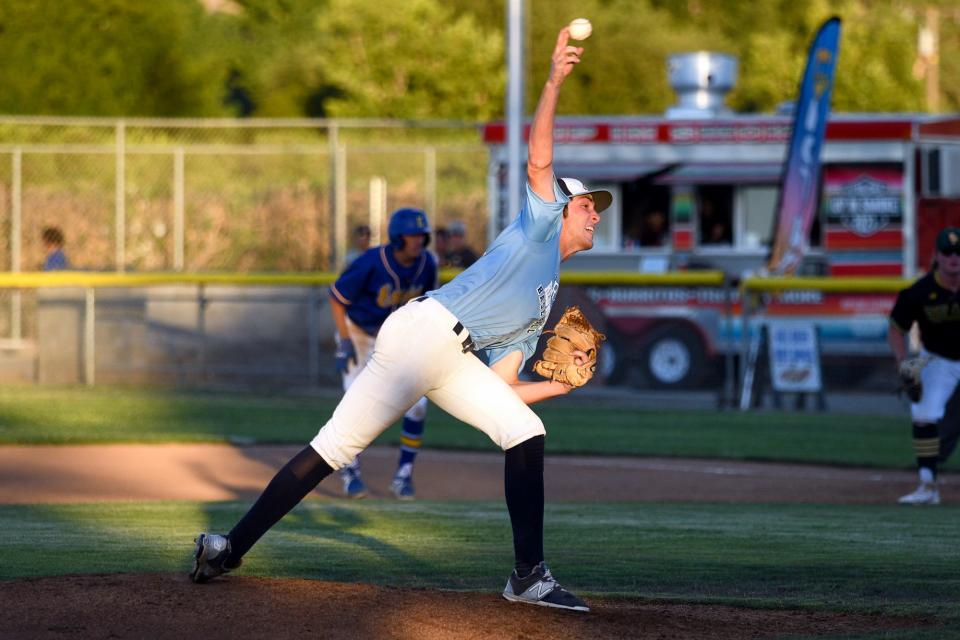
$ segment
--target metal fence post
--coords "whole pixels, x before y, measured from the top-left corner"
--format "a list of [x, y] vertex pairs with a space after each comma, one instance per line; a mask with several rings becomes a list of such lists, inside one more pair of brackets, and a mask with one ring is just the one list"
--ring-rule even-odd
[[368, 196], [369, 201], [368, 206], [368, 224], [371, 230], [371, 244], [374, 246], [385, 242], [384, 238], [387, 234], [382, 233], [382, 221], [386, 218], [387, 204], [387, 183], [386, 179], [380, 176], [372, 176], [369, 181]]
[[115, 223], [116, 245], [116, 271], [121, 272], [125, 271], [125, 121], [121, 119], [117, 121], [115, 129], [116, 145], [115, 152], [116, 156], [115, 169]]
[[330, 209], [333, 219], [330, 226], [334, 229], [331, 240], [330, 263], [324, 267], [330, 269], [336, 269], [341, 263], [345, 255], [347, 244], [347, 179], [346, 148], [339, 143], [339, 125], [333, 121], [329, 125], [330, 174], [331, 196]]
[[185, 210], [184, 199], [185, 195], [184, 186], [184, 149], [181, 145], [174, 150], [174, 186], [173, 239], [174, 243], [173, 252], [173, 270], [180, 271], [184, 270], [185, 244]]
[[749, 408], [749, 396], [746, 402], [747, 406], [744, 406], [744, 398], [747, 391], [747, 385], [752, 383], [747, 379], [749, 372], [750, 330], [750, 317], [751, 311], [750, 306], [750, 290], [745, 282], [740, 286], [741, 296], [741, 342], [740, 363], [738, 379], [740, 383], [739, 389], [740, 401], [739, 405], [741, 410], [745, 410]]
[[308, 346], [307, 355], [308, 359], [307, 368], [310, 385], [318, 386], [320, 381], [319, 361], [320, 355], [320, 329], [319, 314], [320, 298], [317, 287], [310, 287], [308, 291], [307, 310], [307, 330]]
[[84, 379], [86, 386], [91, 387], [95, 385], [95, 290], [91, 287], [85, 290], [84, 336]]
[[[10, 231], [11, 263], [10, 268], [12, 272], [20, 272], [21, 268], [22, 226], [22, 150], [18, 147], [12, 152], [11, 199], [11, 227]], [[12, 292], [11, 301], [11, 339], [18, 340], [22, 337], [22, 292], [18, 289]]]
[[206, 324], [206, 309], [208, 301], [205, 295], [205, 284], [199, 283], [197, 289], [197, 302], [198, 306], [197, 327], [197, 331], [199, 343], [198, 352], [198, 377], [200, 381], [206, 381], [207, 355]]

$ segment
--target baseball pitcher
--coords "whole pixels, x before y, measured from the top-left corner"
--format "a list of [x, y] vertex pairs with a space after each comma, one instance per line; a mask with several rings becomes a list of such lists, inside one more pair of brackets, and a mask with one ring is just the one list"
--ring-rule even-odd
[[[423, 395], [448, 413], [485, 433], [504, 453], [504, 492], [513, 534], [515, 565], [502, 594], [508, 601], [587, 612], [587, 604], [557, 582], [544, 560], [544, 424], [529, 404], [565, 394], [591, 378], [597, 345], [577, 332], [599, 339], [591, 327], [575, 322], [574, 332], [558, 330], [556, 335], [573, 343], [573, 363], [567, 362], [567, 347], [557, 343], [552, 346], [560, 354], [545, 367], [550, 379], [521, 382], [518, 372], [534, 351], [558, 290], [560, 261], [592, 247], [601, 212], [612, 203], [610, 192], [587, 189], [579, 180], [555, 177], [553, 170], [553, 128], [562, 84], [580, 61], [583, 49], [569, 44], [569, 30], [565, 27], [558, 33], [548, 78], [542, 90], [530, 131], [525, 202], [516, 219], [499, 235], [480, 259], [444, 286], [401, 307], [386, 319], [379, 331], [370, 362], [360, 372], [329, 419], [312, 441], [280, 470], [248, 512], [227, 535], [201, 533], [195, 541], [192, 580], [203, 583], [237, 567], [256, 541], [330, 473], [347, 465], [385, 429]], [[561, 378], [555, 372], [572, 367]]]

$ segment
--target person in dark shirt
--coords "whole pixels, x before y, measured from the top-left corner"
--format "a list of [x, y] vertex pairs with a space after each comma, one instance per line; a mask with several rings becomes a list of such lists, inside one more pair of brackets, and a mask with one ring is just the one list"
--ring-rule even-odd
[[346, 253], [344, 263], [344, 268], [349, 267], [352, 262], [370, 248], [371, 240], [371, 230], [368, 225], [362, 224], [356, 226], [353, 231], [352, 238], [352, 246]]
[[911, 415], [913, 423], [913, 441], [920, 480], [920, 484], [915, 491], [900, 498], [900, 504], [939, 504], [940, 498], [937, 480], [937, 468], [941, 445], [938, 424], [945, 416], [945, 407], [960, 383], [960, 229], [948, 226], [939, 233], [936, 240], [936, 268], [899, 293], [891, 313], [888, 340], [898, 367], [908, 355], [907, 336], [913, 325], [917, 325], [922, 346], [921, 355], [928, 360], [922, 370], [922, 392], [919, 402], [911, 403]]
[[466, 228], [462, 222], [456, 221], [449, 225], [448, 229], [447, 248], [444, 257], [444, 266], [455, 268], [466, 268], [472, 265], [478, 258], [477, 254], [467, 245], [465, 240]]
[[660, 247], [665, 244], [667, 229], [667, 217], [663, 211], [655, 210], [648, 213], [643, 220], [643, 227], [639, 237], [640, 246], [644, 248], [651, 247]]
[[446, 260], [446, 254], [448, 247], [448, 243], [449, 233], [446, 228], [441, 226], [436, 228], [432, 244], [431, 249], [435, 256], [438, 266], [443, 267], [447, 267]]

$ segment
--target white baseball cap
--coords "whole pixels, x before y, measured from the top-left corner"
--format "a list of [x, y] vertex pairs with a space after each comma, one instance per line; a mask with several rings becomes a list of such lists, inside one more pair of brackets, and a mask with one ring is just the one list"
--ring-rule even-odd
[[603, 211], [611, 205], [612, 201], [612, 195], [609, 191], [603, 190], [590, 190], [579, 180], [572, 178], [558, 178], [558, 184], [562, 192], [570, 198], [587, 195], [592, 195], [595, 209], [598, 213]]

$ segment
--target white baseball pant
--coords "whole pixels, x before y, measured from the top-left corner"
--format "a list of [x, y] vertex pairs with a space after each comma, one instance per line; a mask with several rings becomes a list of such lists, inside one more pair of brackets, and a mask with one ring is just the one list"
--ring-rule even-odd
[[422, 395], [456, 418], [481, 430], [503, 451], [545, 432], [542, 421], [517, 395], [508, 384], [463, 346], [469, 339], [468, 333], [445, 307], [429, 297], [419, 301], [411, 301], [389, 316], [379, 332], [372, 357], [347, 390], [332, 416], [313, 439], [310, 444], [332, 468], [339, 469], [348, 464]]
[[[348, 316], [346, 320], [350, 338], [354, 346], [357, 359], [355, 363], [349, 361], [347, 370], [343, 375], [343, 390], [347, 390], [373, 356], [376, 337], [371, 336], [351, 321]], [[427, 398], [423, 396], [405, 412], [404, 417], [420, 422], [426, 419], [428, 403]]]
[[911, 417], [913, 422], [933, 424], [938, 422], [944, 415], [946, 405], [960, 381], [960, 361], [947, 359], [923, 350], [922, 354], [931, 358], [921, 372], [922, 390], [920, 402], [911, 404]]

